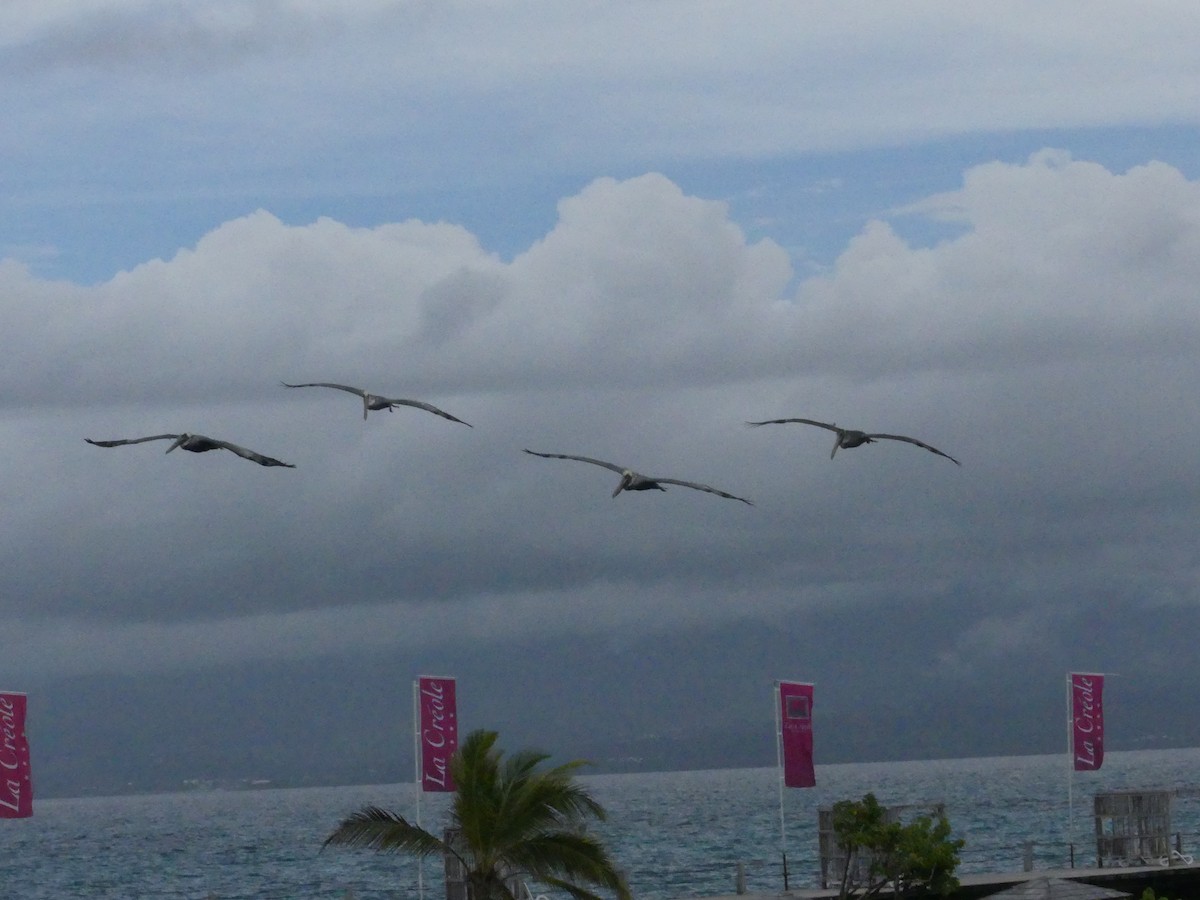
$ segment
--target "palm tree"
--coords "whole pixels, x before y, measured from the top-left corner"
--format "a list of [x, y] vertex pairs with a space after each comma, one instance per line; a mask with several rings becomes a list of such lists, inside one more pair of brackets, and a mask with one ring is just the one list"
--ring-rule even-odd
[[514, 900], [507, 882], [515, 877], [526, 878], [566, 891], [580, 900], [601, 900], [583, 884], [610, 889], [622, 900], [632, 896], [603, 845], [582, 829], [589, 817], [604, 821], [607, 813], [572, 776], [586, 762], [574, 761], [540, 772], [537, 767], [549, 758], [547, 754], [527, 750], [507, 756], [494, 746], [498, 736], [494, 731], [478, 730], [470, 733], [450, 760], [450, 769], [457, 787], [450, 813], [450, 826], [461, 834], [460, 840], [448, 843], [395, 813], [371, 805], [345, 818], [324, 843], [425, 856], [444, 853], [459, 859], [466, 873], [469, 900]]

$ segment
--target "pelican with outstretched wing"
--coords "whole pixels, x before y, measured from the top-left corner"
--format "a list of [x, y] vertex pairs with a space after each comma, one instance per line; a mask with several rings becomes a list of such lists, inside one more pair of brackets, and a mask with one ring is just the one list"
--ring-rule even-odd
[[607, 462], [588, 457], [562, 454], [541, 453], [526, 449], [525, 453], [544, 458], [574, 460], [588, 463], [609, 469], [620, 474], [621, 479], [612, 494], [614, 498], [623, 491], [665, 490], [664, 484], [678, 485], [714, 494], [724, 498], [740, 501], [749, 505], [754, 505], [751, 501], [717, 489], [707, 485], [670, 478], [644, 476], [632, 470]]
[[896, 440], [913, 444], [952, 461], [957, 465], [961, 465], [957, 459], [930, 445], [911, 437], [900, 435], [881, 433], [867, 433], [862, 431], [842, 428], [832, 424], [801, 418], [786, 418], [746, 423], [751, 426], [792, 423], [808, 424], [835, 432], [836, 436], [831, 458], [835, 455], [839, 448], [850, 449], [874, 442], [880, 439]]
[[87, 443], [101, 447], [113, 447], [158, 440], [169, 440], [174, 441], [166, 452], [179, 448], [192, 452], [199, 453], [220, 449], [227, 450], [243, 458], [267, 467], [273, 466], [294, 468], [295, 466], [228, 442], [207, 437], [200, 434], [182, 433], [157, 435], [131, 439], [121, 439], [104, 441], [85, 439]]
[[363, 417], [365, 421], [369, 411], [376, 411], [386, 409], [391, 411], [398, 406], [406, 406], [421, 409], [451, 421], [473, 427], [464, 421], [429, 403], [410, 399], [390, 398], [374, 394], [355, 387], [334, 383], [315, 383], [293, 384], [280, 382], [286, 387], [291, 388], [316, 387], [324, 387], [339, 390], [361, 396], [363, 403]]

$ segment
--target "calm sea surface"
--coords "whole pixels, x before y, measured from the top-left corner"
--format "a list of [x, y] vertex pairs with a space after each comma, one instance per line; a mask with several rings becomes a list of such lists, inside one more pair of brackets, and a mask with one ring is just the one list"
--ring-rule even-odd
[[[409, 858], [342, 849], [321, 850], [322, 841], [345, 815], [370, 802], [413, 816], [416, 807], [411, 784], [306, 789], [211, 792], [36, 801], [33, 819], [0, 821], [0, 895], [7, 900], [129, 898], [354, 898], [358, 900], [417, 897], [420, 873], [430, 900], [440, 897], [440, 866], [428, 862], [423, 871]], [[1025, 841], [1034, 841], [1037, 868], [1067, 866], [1069, 821], [1073, 821], [1079, 865], [1094, 864], [1094, 845], [1089, 845], [1091, 798], [1098, 791], [1129, 788], [1181, 790], [1173, 809], [1173, 830], [1181, 833], [1185, 852], [1200, 852], [1200, 749], [1108, 753], [1101, 772], [1069, 774], [1066, 755], [817, 766], [818, 788], [785, 791], [783, 802], [791, 888], [817, 885], [817, 808], [842, 799], [857, 799], [870, 790], [885, 804], [944, 802], [956, 836], [966, 839], [961, 872], [1019, 871]], [[733, 892], [736, 863], [744, 862], [750, 891], [782, 890], [780, 792], [775, 768], [592, 776], [584, 779], [611, 815], [601, 830], [638, 898], [669, 900]], [[421, 812], [422, 824], [434, 831], [444, 822], [445, 797], [424, 795]]]

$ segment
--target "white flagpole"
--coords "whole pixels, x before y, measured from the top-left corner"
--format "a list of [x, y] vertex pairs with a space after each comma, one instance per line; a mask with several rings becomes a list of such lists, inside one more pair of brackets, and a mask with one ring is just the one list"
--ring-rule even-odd
[[785, 892], [788, 888], [787, 857], [787, 850], [784, 805], [784, 777], [782, 751], [781, 692], [780, 682], [776, 680], [774, 695], [774, 713], [776, 732], [777, 766], [779, 799], [779, 809], [781, 844], [781, 851], [783, 863], [784, 885]]
[[1066, 713], [1068, 745], [1067, 759], [1068, 769], [1068, 808], [1069, 812], [1068, 825], [1068, 847], [1071, 855], [1072, 867], [1074, 859], [1073, 790], [1074, 750], [1073, 686], [1072, 673], [1066, 673]]
[[[1089, 672], [1076, 672], [1067, 674], [1067, 713], [1068, 735], [1068, 762], [1069, 780], [1068, 797], [1070, 838], [1072, 849], [1072, 868], [1074, 864], [1073, 851], [1074, 831], [1073, 808], [1073, 778], [1077, 759], [1075, 743], [1074, 700], [1074, 676], [1083, 676], [1103, 678], [1110, 678], [1115, 676], [1119, 673]], [[1098, 768], [1093, 755], [1091, 768]]]
[[[414, 788], [416, 796], [416, 825], [421, 828], [422, 760], [422, 753], [420, 735], [420, 680], [414, 680], [412, 688], [413, 700], [414, 770]], [[423, 857], [418, 856], [418, 881], [419, 897], [424, 900], [423, 871]]]

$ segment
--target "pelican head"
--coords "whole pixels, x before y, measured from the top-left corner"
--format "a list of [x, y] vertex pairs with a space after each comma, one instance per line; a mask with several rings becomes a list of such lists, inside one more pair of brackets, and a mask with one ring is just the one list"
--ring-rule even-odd
[[384, 410], [393, 411], [393, 405], [390, 399], [382, 396], [369, 393], [364, 393], [364, 420], [368, 411], [379, 411]]
[[165, 452], [168, 453], [185, 443], [191, 436], [189, 433], [183, 433], [177, 438]]
[[635, 474], [630, 470], [627, 469], [622, 472], [620, 481], [612, 494], [614, 498], [631, 484]]

